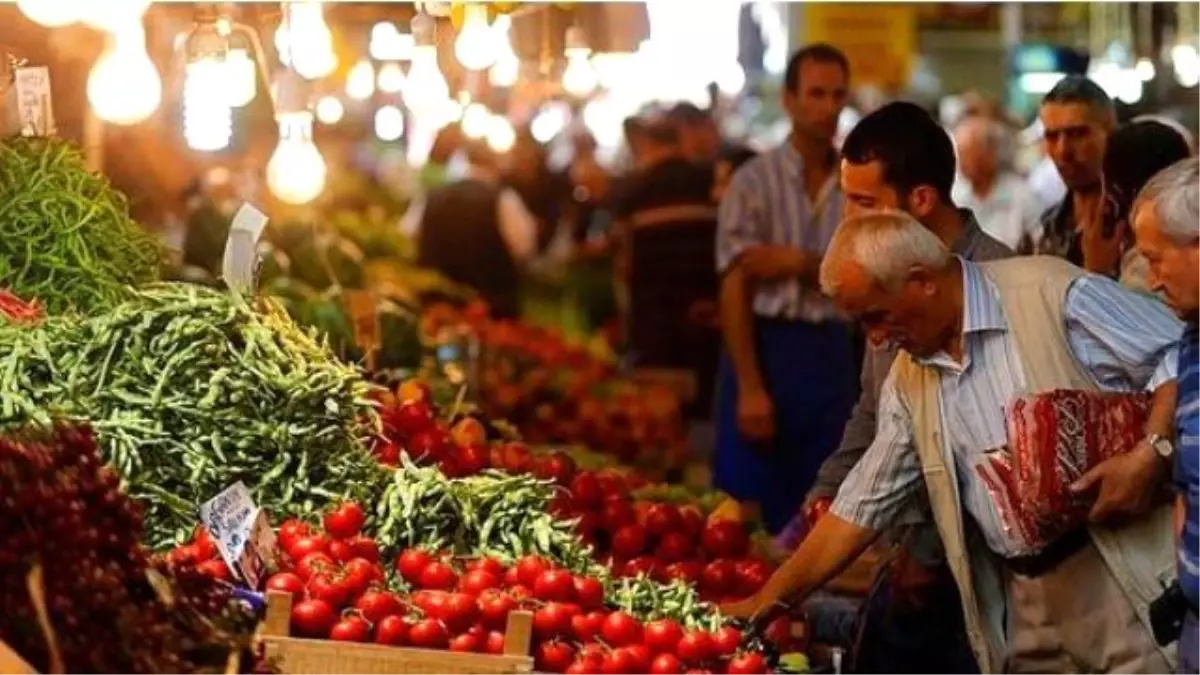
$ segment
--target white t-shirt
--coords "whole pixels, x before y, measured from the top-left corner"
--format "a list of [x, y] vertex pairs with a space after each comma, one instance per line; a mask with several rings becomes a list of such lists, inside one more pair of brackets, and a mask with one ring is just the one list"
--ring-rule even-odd
[[960, 175], [956, 179], [951, 195], [956, 205], [973, 211], [982, 229], [994, 238], [1015, 250], [1026, 234], [1036, 241], [1040, 237], [1039, 222], [1043, 209], [1038, 198], [1023, 178], [1016, 173], [1008, 172], [999, 175], [989, 194], [984, 198], [978, 197], [969, 181]]

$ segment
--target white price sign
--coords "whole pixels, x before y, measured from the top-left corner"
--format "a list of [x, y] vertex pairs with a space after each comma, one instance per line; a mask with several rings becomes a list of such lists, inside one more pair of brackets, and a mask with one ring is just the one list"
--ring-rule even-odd
[[237, 482], [200, 507], [201, 520], [213, 538], [222, 557], [231, 570], [245, 581], [250, 588], [257, 589], [265, 578], [266, 572], [274, 566], [276, 542], [266, 513], [256, 505], [244, 484]]
[[54, 133], [55, 129], [53, 114], [49, 69], [43, 66], [38, 67], [23, 67], [15, 70], [13, 88], [17, 127], [22, 135], [48, 135]]
[[222, 268], [222, 275], [228, 287], [252, 292], [255, 282], [255, 275], [258, 257], [257, 252], [257, 243], [268, 222], [267, 216], [251, 205], [244, 203], [233, 218], [225, 249]]

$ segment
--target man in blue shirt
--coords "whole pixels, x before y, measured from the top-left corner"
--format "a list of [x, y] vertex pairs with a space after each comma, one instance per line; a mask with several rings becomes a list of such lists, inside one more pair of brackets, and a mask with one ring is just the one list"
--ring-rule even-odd
[[1168, 442], [1160, 444], [1160, 454], [1174, 455], [1175, 480], [1178, 491], [1175, 520], [1178, 537], [1178, 581], [1191, 606], [1179, 642], [1179, 673], [1199, 673], [1197, 611], [1200, 586], [1198, 582], [1198, 537], [1200, 533], [1200, 451], [1197, 440], [1200, 435], [1200, 348], [1198, 342], [1197, 318], [1200, 299], [1200, 163], [1193, 157], [1174, 164], [1153, 177], [1139, 195], [1132, 211], [1137, 247], [1148, 263], [1150, 287], [1163, 296], [1187, 326], [1180, 345], [1178, 375], [1179, 388], [1176, 415], [1177, 450]]

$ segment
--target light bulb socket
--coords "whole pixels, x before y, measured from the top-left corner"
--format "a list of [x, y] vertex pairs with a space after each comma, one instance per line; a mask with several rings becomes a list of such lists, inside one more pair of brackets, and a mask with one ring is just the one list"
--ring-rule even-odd
[[277, 116], [288, 113], [302, 112], [307, 110], [311, 85], [292, 68], [286, 68], [279, 76], [276, 86], [276, 96], [275, 107]]
[[565, 49], [565, 53], [573, 53], [584, 52], [590, 54], [591, 50], [583, 31], [577, 26], [570, 26], [566, 31], [564, 43]]
[[428, 13], [420, 12], [415, 15], [410, 24], [411, 30], [414, 40], [415, 46], [435, 46], [436, 32], [436, 22]]
[[228, 50], [228, 39], [220, 34], [213, 23], [198, 25], [189, 36], [186, 42], [186, 51], [190, 59], [194, 60], [206, 57], [213, 56], [224, 58]]

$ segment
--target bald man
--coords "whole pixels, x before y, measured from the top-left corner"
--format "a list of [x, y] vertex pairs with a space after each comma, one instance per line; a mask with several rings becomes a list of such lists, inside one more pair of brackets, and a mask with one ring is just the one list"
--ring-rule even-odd
[[962, 120], [953, 131], [958, 160], [958, 173], [952, 194], [955, 203], [974, 212], [982, 229], [994, 238], [1015, 250], [1025, 236], [1035, 240], [1041, 209], [1037, 197], [1023, 178], [1011, 169], [1012, 141], [1008, 129], [996, 119], [981, 115], [971, 115]]

